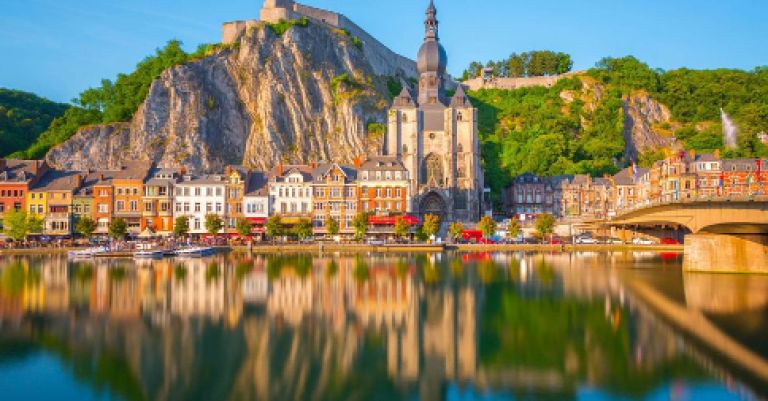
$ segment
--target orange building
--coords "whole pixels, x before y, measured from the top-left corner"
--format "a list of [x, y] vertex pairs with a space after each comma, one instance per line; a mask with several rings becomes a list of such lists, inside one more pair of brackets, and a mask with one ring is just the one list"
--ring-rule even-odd
[[240, 166], [227, 166], [226, 171], [226, 185], [225, 189], [226, 197], [226, 210], [225, 233], [236, 233], [236, 223], [239, 218], [245, 218], [243, 201], [245, 192], [245, 185], [248, 181], [250, 177], [250, 172], [247, 168]]
[[148, 176], [151, 166], [150, 162], [137, 161], [128, 163], [115, 172], [114, 176], [113, 185], [114, 208], [113, 217], [126, 219], [129, 234], [138, 234], [141, 232], [142, 218], [142, 209], [144, 189], [143, 188], [144, 182]]
[[174, 169], [163, 169], [155, 168], [150, 171], [148, 179], [144, 183], [142, 201], [142, 215], [140, 228], [142, 232], [148, 229], [154, 233], [162, 235], [168, 235], [172, 233], [174, 224], [173, 211], [174, 188], [179, 176]]
[[104, 235], [108, 234], [108, 228], [113, 216], [113, 181], [116, 172], [112, 171], [101, 171], [101, 172], [89, 174], [86, 179], [87, 187], [92, 188], [91, 193], [93, 198], [92, 203], [93, 219], [96, 223], [96, 228], [95, 233]]
[[379, 156], [369, 158], [360, 167], [358, 185], [360, 189], [359, 204], [359, 209], [366, 212], [370, 212], [376, 215], [382, 215], [401, 214], [411, 212], [410, 198], [408, 191], [408, 171], [396, 157]]
[[0, 227], [2, 227], [2, 214], [11, 210], [27, 210], [26, 199], [27, 193], [31, 185], [35, 184], [48, 169], [47, 163], [41, 160], [8, 160], [0, 158]]

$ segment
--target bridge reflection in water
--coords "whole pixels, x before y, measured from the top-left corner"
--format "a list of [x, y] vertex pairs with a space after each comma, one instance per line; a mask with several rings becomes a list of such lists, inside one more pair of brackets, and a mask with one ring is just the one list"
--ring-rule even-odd
[[[685, 394], [736, 399], [765, 390], [763, 379], [744, 373], [739, 361], [723, 362], [705, 341], [694, 346], [677, 328], [678, 320], [658, 307], [655, 296], [692, 315], [711, 317], [712, 328], [760, 359], [767, 353], [755, 344], [755, 333], [765, 332], [766, 321], [746, 322], [742, 316], [765, 315], [767, 277], [681, 274], [679, 257], [639, 253], [513, 254], [448, 254], [343, 256], [251, 256], [230, 254], [195, 260], [165, 260], [136, 265], [131, 260], [72, 263], [61, 257], [20, 257], [3, 259], [0, 278], [0, 389], [12, 385], [13, 370], [2, 359], [22, 360], [39, 351], [56, 356], [70, 374], [117, 399], [409, 399], [480, 398], [484, 395], [570, 398], [592, 394], [603, 398]], [[44, 386], [46, 375], [41, 373], [35, 388], [17, 390], [17, 394], [34, 393], [55, 396], [54, 387]]]

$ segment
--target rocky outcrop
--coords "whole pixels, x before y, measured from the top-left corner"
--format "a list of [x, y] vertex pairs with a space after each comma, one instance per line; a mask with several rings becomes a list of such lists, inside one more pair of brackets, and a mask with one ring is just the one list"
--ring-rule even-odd
[[647, 93], [635, 93], [625, 98], [623, 105], [624, 124], [623, 133], [625, 144], [625, 159], [630, 160], [637, 160], [639, 154], [665, 147], [670, 144], [671, 138], [660, 133], [653, 126], [664, 123], [669, 123], [671, 119], [671, 114], [667, 107], [653, 99]]
[[344, 33], [314, 21], [306, 27], [294, 26], [279, 36], [263, 23], [248, 29], [236, 43], [209, 57], [166, 70], [151, 86], [148, 96], [130, 122], [87, 127], [80, 130], [73, 138], [50, 151], [46, 158], [52, 166], [77, 169], [114, 167], [127, 160], [151, 160], [162, 166], [183, 166], [201, 171], [216, 171], [228, 164], [242, 164], [261, 169], [269, 168], [280, 160], [299, 162], [322, 160], [350, 162], [357, 156], [378, 152], [383, 141], [379, 134], [367, 134], [368, 122], [383, 122], [388, 104], [387, 77], [377, 76], [365, 53]]

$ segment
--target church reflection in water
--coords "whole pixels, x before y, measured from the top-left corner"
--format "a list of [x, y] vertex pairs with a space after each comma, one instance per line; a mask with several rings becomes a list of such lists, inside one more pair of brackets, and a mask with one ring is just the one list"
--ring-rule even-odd
[[[296, 255], [261, 256], [230, 253], [204, 259], [151, 261], [138, 264], [131, 260], [73, 262], [61, 257], [19, 257], [3, 259], [0, 278], [1, 356], [20, 343], [54, 354], [82, 380], [123, 399], [412, 399], [433, 400], [489, 394], [573, 397], [585, 388], [611, 395], [638, 396], [700, 384], [723, 386], [740, 396], [748, 393], [745, 387], [731, 385], [736, 378], [661, 319], [625, 287], [626, 280], [646, 280], [692, 308], [724, 316], [766, 311], [765, 290], [751, 298], [742, 295], [742, 289], [765, 289], [766, 278], [687, 277], [679, 272], [679, 261], [640, 254], [466, 254], [322, 256]], [[729, 295], [716, 303], [702, 294], [720, 290]]]

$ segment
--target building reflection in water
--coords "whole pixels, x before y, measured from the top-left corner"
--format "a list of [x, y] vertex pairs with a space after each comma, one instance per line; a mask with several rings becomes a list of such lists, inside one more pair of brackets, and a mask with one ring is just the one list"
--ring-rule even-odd
[[[129, 260], [70, 262], [61, 257], [16, 257], [3, 260], [0, 293], [2, 335], [34, 341], [56, 339], [53, 350], [79, 367], [99, 354], [120, 361], [115, 378], [98, 378], [116, 393], [154, 399], [196, 398], [245, 399], [407, 398], [444, 399], [447, 391], [564, 395], [572, 396], [584, 386], [627, 395], [648, 393], [670, 380], [725, 380], [731, 377], [624, 289], [628, 267], [659, 269], [680, 262], [660, 261], [657, 255], [623, 253], [537, 254], [482, 254], [380, 255], [355, 256], [254, 256], [227, 254], [205, 259], [170, 259], [139, 264]], [[738, 314], [742, 308], [765, 310], [766, 277], [740, 276], [736, 279], [677, 273], [677, 282], [690, 307], [723, 314]], [[705, 294], [721, 291], [728, 295], [715, 302]], [[743, 295], [744, 289], [756, 289], [761, 295]], [[132, 378], [132, 390], [125, 389], [126, 376]]]

